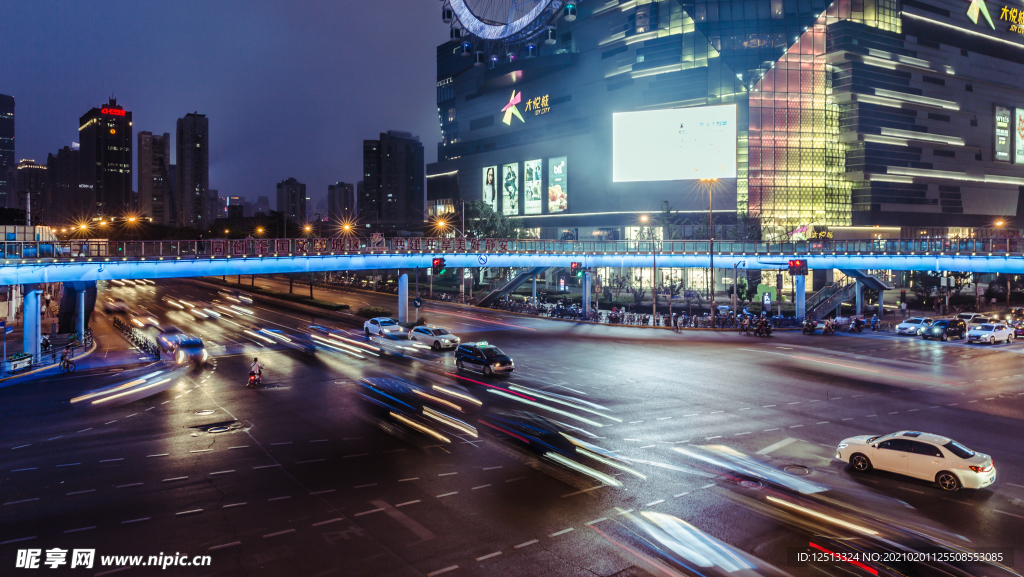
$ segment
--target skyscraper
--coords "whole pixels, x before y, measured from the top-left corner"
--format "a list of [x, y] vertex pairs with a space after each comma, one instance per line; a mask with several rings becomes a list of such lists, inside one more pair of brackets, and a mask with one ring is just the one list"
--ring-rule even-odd
[[140, 131], [138, 135], [139, 195], [139, 212], [151, 218], [153, 223], [172, 227], [177, 221], [173, 191], [170, 187], [169, 173], [170, 169], [170, 134], [165, 132], [162, 136]]
[[327, 205], [327, 212], [329, 220], [335, 223], [342, 222], [348, 222], [354, 220], [356, 215], [356, 197], [352, 183], [338, 182], [328, 186]]
[[42, 206], [43, 190], [47, 180], [45, 165], [41, 165], [30, 159], [23, 159], [9, 172], [12, 185], [9, 189], [14, 192], [9, 198], [9, 207], [22, 209], [26, 211], [26, 225], [40, 224], [44, 222], [42, 215]]
[[42, 202], [43, 213], [48, 223], [72, 222], [83, 217], [84, 205], [81, 201], [81, 181], [80, 177], [81, 165], [79, 145], [73, 142], [72, 145], [61, 148], [56, 154], [50, 153], [47, 158], [47, 179]]
[[253, 208], [254, 213], [261, 213], [265, 215], [269, 215], [271, 209], [270, 208], [269, 197], [265, 196], [258, 196]]
[[111, 98], [102, 108], [93, 108], [80, 118], [79, 136], [81, 169], [80, 175], [83, 186], [79, 191], [82, 196], [83, 217], [122, 216], [132, 211], [132, 113], [119, 106], [115, 98]]
[[214, 201], [210, 200], [209, 179], [209, 129], [207, 116], [196, 113], [190, 113], [177, 120], [176, 139], [177, 193], [178, 226], [204, 230], [212, 220], [211, 209]]
[[15, 118], [14, 114], [15, 102], [13, 97], [0, 94], [0, 207], [8, 207], [7, 196], [9, 190], [8, 173], [15, 165]]
[[306, 185], [297, 181], [298, 180], [293, 177], [277, 184], [277, 211], [283, 213], [285, 218], [294, 222], [301, 222], [305, 219], [306, 211]]
[[381, 134], [379, 140], [364, 140], [363, 190], [358, 200], [363, 216], [376, 232], [394, 233], [401, 230], [421, 229], [424, 222], [424, 149], [418, 137], [407, 132], [389, 131]]

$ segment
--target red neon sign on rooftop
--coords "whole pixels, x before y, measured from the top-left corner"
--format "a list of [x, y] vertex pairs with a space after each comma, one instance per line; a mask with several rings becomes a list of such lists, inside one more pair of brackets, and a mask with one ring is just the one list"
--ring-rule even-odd
[[121, 109], [104, 108], [100, 111], [104, 114], [119, 116], [125, 116], [125, 111]]

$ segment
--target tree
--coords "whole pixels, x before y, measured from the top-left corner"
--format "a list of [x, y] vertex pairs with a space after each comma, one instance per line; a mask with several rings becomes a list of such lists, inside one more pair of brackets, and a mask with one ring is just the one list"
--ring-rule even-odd
[[939, 284], [941, 278], [940, 274], [932, 271], [916, 271], [911, 274], [912, 289], [918, 299], [918, 303], [925, 304], [932, 295], [938, 292]]
[[464, 205], [466, 228], [465, 235], [480, 238], [520, 238], [521, 234], [519, 222], [505, 215], [495, 211], [488, 204], [481, 200], [468, 202]]
[[682, 218], [677, 211], [674, 211], [667, 200], [663, 200], [660, 211], [653, 219], [663, 230], [662, 240], [675, 240], [681, 238], [680, 229], [682, 222]]
[[674, 279], [670, 277], [667, 282], [663, 282], [655, 293], [655, 299], [662, 295], [665, 298], [669, 306], [669, 318], [671, 319], [673, 301], [673, 297], [679, 295], [682, 287], [683, 286]]
[[954, 286], [952, 287], [950, 296], [959, 296], [961, 292], [969, 283], [972, 273], [968, 272], [949, 272], [948, 275], [954, 279]]
[[629, 277], [625, 275], [613, 275], [609, 280], [609, 287], [615, 296], [616, 300], [622, 292], [630, 288], [632, 283]]
[[642, 276], [638, 274], [634, 282], [629, 287], [629, 291], [633, 297], [635, 304], [640, 305], [646, 293], [647, 289], [643, 288], [643, 280]]

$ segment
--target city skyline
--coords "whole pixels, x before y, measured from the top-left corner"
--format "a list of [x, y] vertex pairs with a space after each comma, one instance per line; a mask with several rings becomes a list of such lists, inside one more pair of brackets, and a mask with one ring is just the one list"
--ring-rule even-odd
[[[434, 142], [440, 139], [434, 100], [433, 48], [447, 36], [431, 4], [409, 3], [404, 11], [391, 10], [387, 3], [316, 7], [298, 10], [268, 2], [247, 5], [242, 22], [234, 8], [182, 3], [166, 9], [116, 2], [100, 11], [91, 6], [73, 4], [12, 6], [0, 27], [0, 51], [14, 55], [0, 76], [0, 93], [12, 95], [18, 103], [16, 156], [45, 164], [48, 154], [77, 141], [78, 118], [112, 96], [134, 113], [134, 132], [175, 133], [175, 120], [196, 110], [216, 124], [216, 136], [210, 143], [210, 184], [222, 196], [242, 196], [251, 201], [274, 193], [276, 183], [292, 175], [308, 184], [313, 202], [325, 196], [330, 183], [359, 180], [362, 167], [362, 141], [392, 129], [419, 134], [428, 145], [426, 162], [435, 160]], [[410, 43], [382, 44], [378, 27], [355, 27], [341, 38], [334, 32], [349, 19], [385, 22]], [[86, 34], [106, 25], [124, 32], [116, 35]], [[376, 73], [383, 66], [395, 71], [386, 77]], [[173, 141], [171, 164], [178, 162]], [[122, 50], [127, 45], [141, 46], [139, 50]], [[137, 151], [133, 150], [133, 165], [138, 166]], [[178, 28], [191, 30], [188, 34], [175, 33]], [[137, 191], [137, 170], [131, 186]], [[216, 52], [215, 60], [202, 55]]]

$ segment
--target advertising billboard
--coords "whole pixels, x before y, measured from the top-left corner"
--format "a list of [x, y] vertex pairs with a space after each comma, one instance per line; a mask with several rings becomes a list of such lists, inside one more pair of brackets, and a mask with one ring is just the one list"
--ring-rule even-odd
[[1010, 111], [1007, 107], [996, 106], [994, 122], [995, 126], [994, 134], [995, 138], [994, 159], [997, 161], [1010, 162], [1011, 146], [1011, 140]]
[[481, 199], [494, 211], [498, 211], [498, 195], [497, 172], [497, 166], [492, 166], [482, 168], [482, 195]]
[[530, 215], [542, 213], [542, 160], [533, 160], [525, 161], [523, 171], [523, 194], [524, 214]]
[[737, 174], [736, 161], [736, 104], [620, 113], [613, 114], [613, 182], [686, 180], [710, 178], [735, 178]]
[[514, 164], [507, 164], [502, 167], [502, 213], [506, 215], [519, 215], [519, 176], [518, 163]]
[[567, 157], [557, 157], [548, 159], [549, 174], [548, 175], [548, 213], [560, 213], [567, 210]]
[[1014, 117], [1013, 130], [1015, 131], [1014, 142], [1014, 163], [1019, 164], [1024, 164], [1024, 109], [1018, 108], [1014, 110]]

